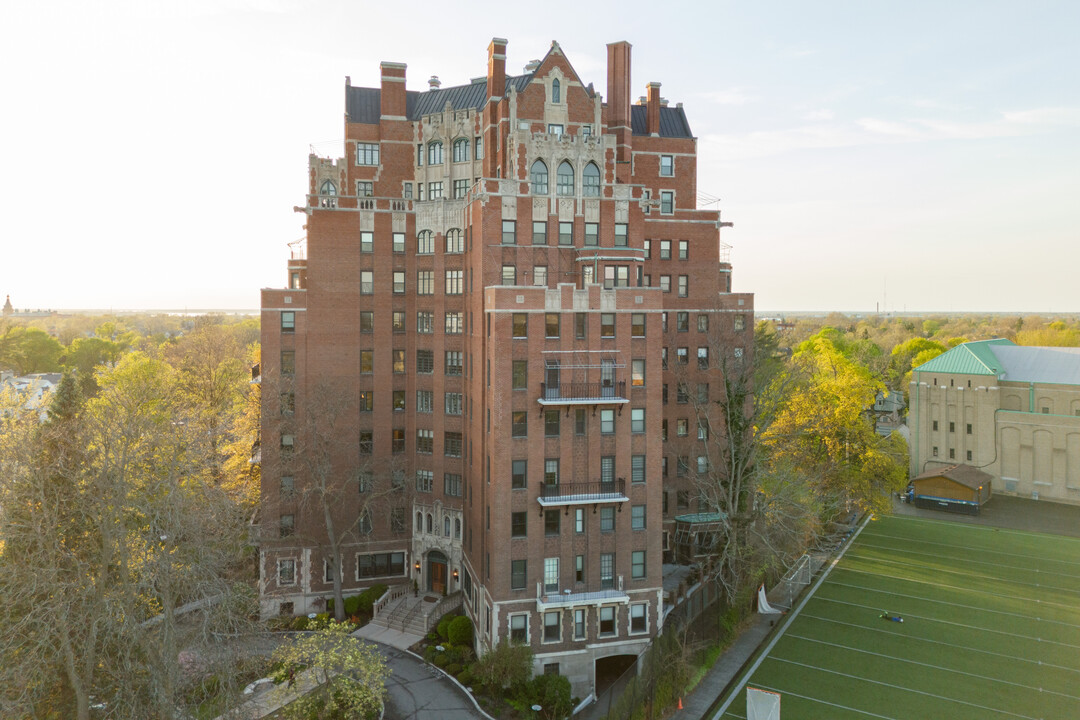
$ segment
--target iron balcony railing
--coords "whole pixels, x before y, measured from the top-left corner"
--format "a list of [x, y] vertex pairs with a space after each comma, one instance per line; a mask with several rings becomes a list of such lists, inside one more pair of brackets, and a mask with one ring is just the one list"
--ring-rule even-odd
[[542, 506], [612, 502], [623, 502], [628, 500], [625, 491], [625, 478], [618, 478], [608, 481], [600, 481], [573, 483], [564, 483], [552, 484], [541, 482], [539, 501]]
[[626, 394], [626, 381], [579, 382], [564, 382], [556, 384], [541, 382], [541, 390], [540, 403], [545, 404], [572, 403], [623, 403], [628, 402]]

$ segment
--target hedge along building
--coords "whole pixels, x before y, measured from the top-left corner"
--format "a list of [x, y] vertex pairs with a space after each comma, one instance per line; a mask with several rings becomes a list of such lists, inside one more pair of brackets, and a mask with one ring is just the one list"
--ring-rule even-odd
[[911, 438], [910, 475], [914, 478], [936, 468], [961, 464], [978, 468], [991, 475], [993, 493], [1080, 504], [1080, 348], [1024, 347], [1002, 339], [964, 343], [914, 369], [909, 391]]
[[[752, 295], [732, 293], [731, 265], [720, 239], [720, 212], [696, 209], [696, 143], [682, 106], [670, 107], [652, 82], [640, 104], [630, 105], [630, 44], [609, 44], [606, 99], [581, 80], [558, 44], [516, 76], [505, 73], [506, 40], [494, 39], [488, 48], [487, 73], [466, 85], [445, 88], [433, 77], [424, 92], [406, 91], [406, 65], [383, 62], [380, 88], [346, 87], [345, 158], [309, 158], [306, 252], [289, 261], [289, 288], [262, 291], [263, 362], [261, 595], [263, 614], [316, 610], [331, 589], [326, 522], [356, 530], [345, 541], [339, 579], [349, 593], [376, 582], [412, 583], [432, 592], [463, 592], [480, 651], [505, 641], [528, 642], [535, 652], [535, 670], [565, 674], [581, 697], [591, 692], [598, 663], [631, 663], [662, 625], [662, 554], [676, 515], [698, 507], [693, 474], [709, 469], [705, 436], [689, 432], [698, 411], [714, 413], [721, 359], [739, 364], [753, 345]], [[325, 415], [318, 387], [329, 388], [336, 410], [331, 426], [323, 428], [329, 473], [349, 489], [327, 510], [303, 501], [313, 484], [311, 422]], [[375, 513], [364, 503], [391, 477], [391, 493]]]

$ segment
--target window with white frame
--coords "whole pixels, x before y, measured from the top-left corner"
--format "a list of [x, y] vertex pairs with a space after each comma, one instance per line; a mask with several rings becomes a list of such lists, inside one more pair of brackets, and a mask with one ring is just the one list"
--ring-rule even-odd
[[550, 594], [559, 592], [559, 557], [552, 557], [544, 559], [544, 592]]
[[371, 232], [365, 231], [360, 233], [360, 252], [365, 253], [369, 253], [373, 252], [373, 233]]
[[613, 434], [615, 431], [615, 411], [612, 409], [602, 409], [600, 412], [600, 430], [601, 434]]
[[512, 643], [523, 644], [528, 643], [528, 619], [529, 615], [525, 613], [519, 614], [511, 614], [509, 617], [509, 630], [510, 628], [509, 638]]
[[608, 637], [616, 635], [616, 610], [615, 606], [602, 606], [598, 608], [598, 637]]
[[586, 638], [586, 609], [574, 609], [574, 640], [582, 640]]
[[672, 155], [661, 155], [660, 160], [660, 176], [666, 177], [670, 177], [674, 175], [674, 159]]
[[614, 573], [615, 553], [601, 553], [599, 558], [600, 562], [600, 571], [601, 589], [614, 589]]
[[357, 181], [357, 190], [356, 194], [358, 197], [367, 198], [373, 196], [373, 181]]

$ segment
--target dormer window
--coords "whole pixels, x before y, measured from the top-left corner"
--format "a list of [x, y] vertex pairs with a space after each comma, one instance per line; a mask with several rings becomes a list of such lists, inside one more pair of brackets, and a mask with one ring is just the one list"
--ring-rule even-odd
[[552, 83], [552, 103], [557, 104], [561, 102], [560, 83], [558, 79], [554, 79]]

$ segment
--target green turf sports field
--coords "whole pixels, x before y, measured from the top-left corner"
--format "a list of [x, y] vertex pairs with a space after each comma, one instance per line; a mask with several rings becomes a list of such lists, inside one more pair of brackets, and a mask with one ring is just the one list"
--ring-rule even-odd
[[[868, 718], [993, 720], [999, 718], [1080, 720], [1080, 539], [907, 517], [879, 517], [868, 524], [751, 677], [748, 685], [781, 693], [781, 717], [785, 720]], [[745, 692], [741, 692], [722, 718], [746, 718]], [[885, 610], [904, 617], [903, 625], [878, 617]]]

